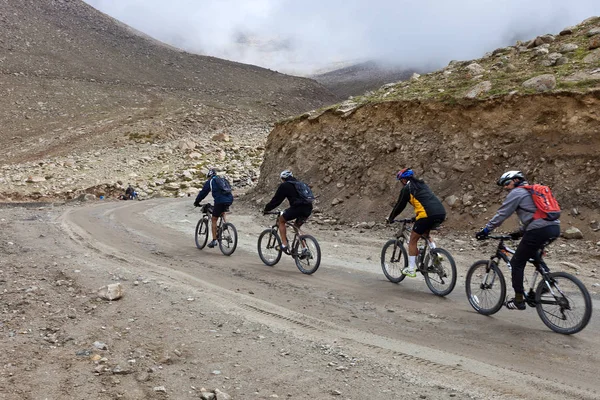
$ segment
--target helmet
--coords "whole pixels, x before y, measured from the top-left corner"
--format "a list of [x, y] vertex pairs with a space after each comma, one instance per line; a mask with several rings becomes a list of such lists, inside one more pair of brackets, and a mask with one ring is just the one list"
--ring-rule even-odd
[[286, 179], [293, 176], [292, 172], [289, 170], [285, 170], [280, 173], [280, 178], [282, 179]]
[[409, 168], [404, 168], [398, 172], [396, 176], [397, 180], [406, 179], [407, 179], [414, 176], [414, 172]]
[[212, 168], [210, 168], [207, 173], [207, 177], [209, 178], [217, 175], [216, 169]]
[[506, 172], [498, 179], [497, 184], [499, 186], [504, 186], [510, 181], [514, 179], [526, 180], [524, 175], [521, 171], [513, 170], [511, 171]]

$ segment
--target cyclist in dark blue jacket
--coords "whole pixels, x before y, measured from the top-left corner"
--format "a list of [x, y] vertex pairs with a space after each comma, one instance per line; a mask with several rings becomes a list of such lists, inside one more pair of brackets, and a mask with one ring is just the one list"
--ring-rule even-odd
[[231, 192], [225, 192], [214, 182], [217, 177], [216, 169], [210, 168], [207, 174], [208, 180], [204, 183], [203, 187], [198, 194], [194, 202], [194, 206], [198, 207], [203, 199], [208, 196], [209, 192], [213, 194], [214, 204], [212, 215], [212, 236], [213, 240], [208, 244], [208, 248], [213, 248], [218, 244], [217, 239], [217, 220], [221, 215], [225, 216], [225, 214], [229, 209], [233, 201], [233, 196]]

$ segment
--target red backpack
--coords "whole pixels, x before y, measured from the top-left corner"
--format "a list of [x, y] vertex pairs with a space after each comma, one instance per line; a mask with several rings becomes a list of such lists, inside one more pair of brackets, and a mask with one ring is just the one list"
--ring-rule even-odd
[[537, 184], [532, 185], [526, 185], [520, 186], [530, 192], [533, 201], [537, 209], [533, 216], [533, 220], [540, 219], [544, 219], [550, 221], [556, 220], [560, 217], [561, 211], [558, 201], [556, 200], [548, 186]]

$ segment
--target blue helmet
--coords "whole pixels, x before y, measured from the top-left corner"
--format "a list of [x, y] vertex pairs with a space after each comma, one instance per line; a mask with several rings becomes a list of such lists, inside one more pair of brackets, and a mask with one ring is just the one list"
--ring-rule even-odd
[[398, 172], [396, 176], [397, 180], [406, 179], [410, 178], [414, 176], [414, 172], [409, 168], [404, 168]]

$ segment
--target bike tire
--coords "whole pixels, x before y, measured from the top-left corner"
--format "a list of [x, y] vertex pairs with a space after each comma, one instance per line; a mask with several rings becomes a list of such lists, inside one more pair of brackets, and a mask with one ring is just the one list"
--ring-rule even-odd
[[224, 223], [221, 230], [218, 241], [220, 250], [223, 254], [227, 256], [231, 256], [237, 248], [238, 240], [237, 230], [232, 223]]
[[401, 271], [408, 266], [408, 255], [401, 241], [395, 239], [391, 239], [383, 245], [381, 256], [381, 266], [384, 274], [389, 281], [395, 283], [401, 282], [406, 277]]
[[[545, 279], [541, 280], [537, 287], [535, 297], [536, 305], [536, 309], [540, 318], [546, 326], [555, 332], [568, 335], [577, 333], [584, 329], [590, 321], [592, 313], [592, 302], [590, 294], [584, 285], [579, 279], [568, 273], [564, 272], [554, 272], [547, 275], [548, 280], [552, 290], [548, 290], [544, 293], [544, 288], [547, 288]], [[567, 317], [568, 326], [559, 326], [557, 322]], [[570, 324], [568, 315], [580, 316]], [[573, 284], [570, 288], [566, 283], [568, 281]], [[562, 309], [565, 305], [570, 308], [568, 310]], [[582, 298], [575, 298], [575, 295], [580, 295]], [[569, 312], [566, 317], [564, 311]]]
[[208, 239], [208, 219], [203, 218], [198, 221], [196, 226], [195, 233], [195, 242], [198, 249], [202, 249], [206, 246]]
[[[481, 260], [474, 263], [469, 269], [466, 276], [465, 288], [467, 297], [470, 304], [477, 312], [483, 315], [491, 315], [497, 312], [502, 308], [506, 295], [506, 282], [502, 272], [498, 266], [494, 261], [486, 260]], [[478, 273], [483, 276], [478, 281]]]
[[[295, 262], [298, 269], [304, 274], [310, 275], [317, 271], [320, 265], [321, 257], [321, 252], [320, 247], [316, 239], [310, 235], [302, 235], [299, 236], [292, 253]], [[306, 244], [306, 248], [302, 248], [302, 243]], [[308, 252], [303, 251], [307, 248]]]
[[432, 293], [438, 296], [446, 296], [452, 292], [457, 282], [457, 270], [455, 261], [450, 253], [446, 250], [442, 248], [436, 248], [431, 250], [428, 257], [425, 261], [426, 269], [423, 273], [426, 284]]
[[282, 255], [281, 244], [281, 240], [278, 235], [275, 229], [270, 228], [263, 231], [260, 235], [257, 242], [258, 252], [260, 258], [265, 265], [269, 266], [273, 266], [277, 264], [280, 260]]

